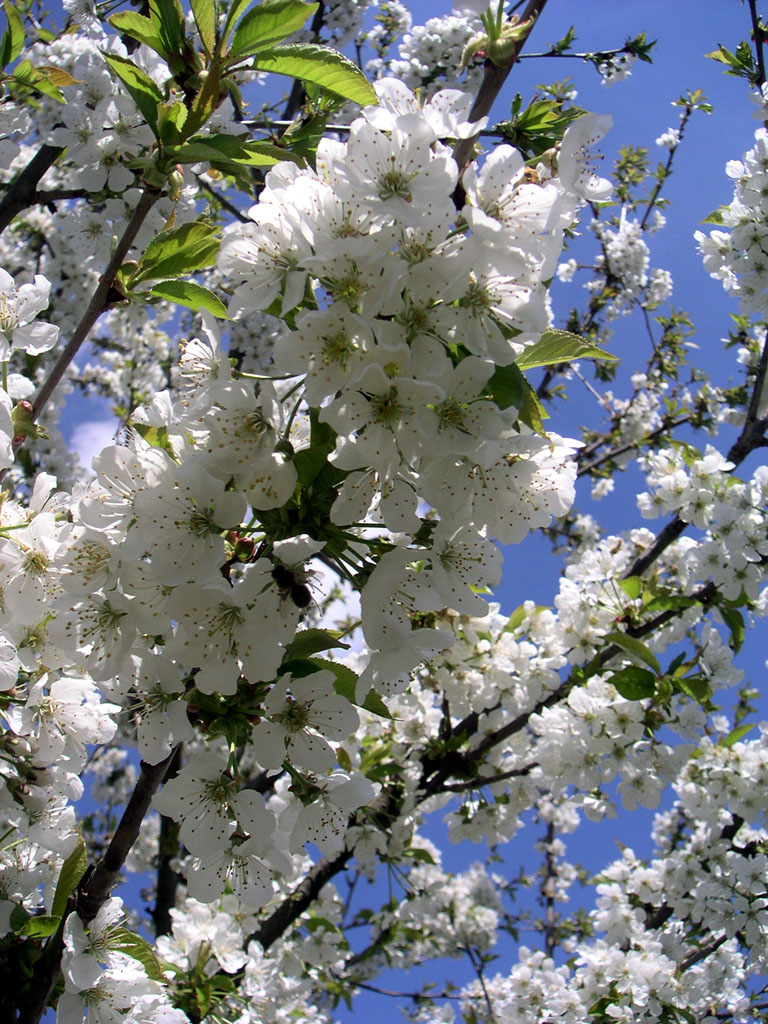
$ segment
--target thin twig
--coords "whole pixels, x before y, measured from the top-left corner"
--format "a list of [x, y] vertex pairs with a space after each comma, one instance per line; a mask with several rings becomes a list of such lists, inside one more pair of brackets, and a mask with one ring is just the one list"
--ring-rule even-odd
[[137, 205], [98, 284], [83, 316], [47, 378], [41, 386], [32, 403], [32, 420], [36, 421], [47, 404], [66, 371], [98, 319], [110, 306], [109, 295], [118, 272], [145, 219], [152, 207], [160, 197], [161, 193], [145, 187]]

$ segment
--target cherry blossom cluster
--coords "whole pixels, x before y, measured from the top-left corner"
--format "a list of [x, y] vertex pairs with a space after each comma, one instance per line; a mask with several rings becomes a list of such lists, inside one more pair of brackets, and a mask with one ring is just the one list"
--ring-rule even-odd
[[766, 314], [766, 285], [768, 269], [768, 222], [764, 192], [764, 183], [768, 165], [768, 131], [762, 127], [755, 134], [755, 145], [741, 159], [729, 161], [726, 171], [734, 181], [734, 197], [730, 205], [722, 207], [717, 213], [716, 222], [723, 227], [708, 232], [697, 231], [695, 236], [703, 257], [704, 266], [711, 276], [721, 281], [725, 290], [739, 298], [741, 311], [747, 314]]
[[[46, 149], [54, 153], [33, 205], [4, 232], [0, 244], [0, 467], [10, 489], [0, 497], [0, 953], [22, 953], [51, 986], [59, 1024], [135, 1024], [331, 1022], [333, 999], [349, 998], [386, 968], [467, 955], [478, 981], [414, 1003], [413, 1020], [549, 1023], [747, 1019], [749, 976], [766, 971], [768, 908], [763, 820], [768, 767], [764, 731], [749, 737], [747, 688], [738, 692], [735, 725], [711, 703], [743, 683], [736, 656], [745, 623], [768, 613], [768, 471], [733, 475], [754, 438], [727, 453], [656, 439], [694, 398], [662, 344], [631, 382], [631, 397], [599, 395], [614, 427], [581, 443], [544, 430], [540, 415], [558, 359], [535, 359], [555, 334], [549, 282], [574, 276], [576, 260], [557, 265], [584, 203], [600, 215], [612, 192], [587, 156], [611, 119], [583, 113], [539, 159], [504, 144], [461, 167], [454, 157], [486, 124], [469, 120], [472, 98], [450, 86], [485, 3], [415, 27], [401, 3], [384, 4], [367, 42], [376, 52], [377, 102], [300, 162], [272, 166], [247, 214], [227, 201], [225, 175], [201, 165], [153, 180], [160, 140], [107, 63], [128, 59], [170, 99], [180, 95], [170, 62], [105, 30], [96, 6], [73, 0], [67, 8], [83, 29], [25, 50], [61, 82], [69, 101], [2, 99], [0, 157], [8, 184]], [[93, 476], [75, 481], [34, 419], [33, 397], [97, 282], [146, 189], [157, 192], [104, 306], [97, 352], [76, 374], [117, 402], [122, 432], [93, 461]], [[203, 214], [207, 221], [231, 211], [214, 269], [201, 271], [210, 308], [230, 312], [226, 332], [207, 311], [195, 319], [153, 296], [153, 318], [125, 282], [152, 239]], [[652, 268], [644, 233], [663, 222], [624, 197], [620, 211], [591, 225], [600, 245], [586, 328], [667, 301], [672, 277]], [[729, 165], [737, 195], [710, 240], [698, 235], [708, 268], [754, 311], [762, 311], [764, 129], [742, 163]], [[671, 786], [677, 803], [657, 816], [651, 858], [627, 848], [593, 880], [595, 909], [564, 923], [559, 915], [586, 876], [569, 858], [566, 836], [625, 810], [658, 807]], [[602, 536], [592, 517], [571, 516], [578, 467], [624, 466], [640, 447], [646, 482], [639, 513], [668, 525]], [[548, 528], [570, 549], [551, 608], [526, 600], [508, 617], [485, 598], [501, 581], [502, 548]], [[120, 868], [158, 878], [151, 944], [142, 917], [92, 882], [150, 777], [153, 789]], [[480, 862], [453, 873], [426, 828], [440, 814], [451, 840], [502, 845], [525, 829], [545, 830], [531, 847], [542, 867], [517, 878]], [[520, 946], [512, 969], [489, 978], [487, 966], [505, 930], [516, 937], [532, 920], [513, 904], [517, 886], [541, 893], [543, 950]], [[320, 26], [338, 42], [360, 37], [368, 2], [345, 0], [318, 8]], [[720, 391], [706, 408], [747, 435], [765, 411], [760, 400]], [[195, 58], [211, 57], [210, 5], [197, 3], [185, 19]], [[359, 599], [336, 629], [326, 628], [328, 572]], [[223, 90], [200, 132], [245, 137]], [[353, 889], [376, 883], [383, 863], [398, 894], [362, 911]], [[745, 332], [738, 360], [761, 381], [762, 340]], [[607, 85], [630, 72], [621, 54], [601, 67]], [[538, 397], [523, 371], [547, 365]], [[299, 17], [301, 5], [274, 4], [266, 15]], [[293, 132], [315, 117], [313, 90]], [[658, 139], [673, 153], [685, 123]], [[680, 342], [671, 316], [667, 349]], [[136, 13], [141, 32], [156, 23]]]

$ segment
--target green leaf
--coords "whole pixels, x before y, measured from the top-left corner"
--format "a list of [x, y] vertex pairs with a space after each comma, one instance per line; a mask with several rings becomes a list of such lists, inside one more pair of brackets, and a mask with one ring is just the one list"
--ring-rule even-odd
[[288, 150], [267, 142], [249, 142], [235, 136], [223, 135], [216, 135], [208, 138], [195, 138], [181, 146], [168, 151], [168, 155], [176, 162], [181, 163], [208, 162], [215, 166], [222, 167], [229, 165], [256, 166], [272, 166], [280, 162], [289, 160], [302, 165], [303, 161]]
[[78, 836], [76, 846], [63, 863], [59, 876], [52, 905], [52, 914], [61, 917], [65, 912], [67, 901], [84, 875], [87, 865], [86, 847], [82, 837]]
[[729, 628], [731, 635], [730, 645], [735, 652], [739, 651], [743, 645], [745, 634], [745, 625], [743, 616], [738, 609], [722, 605], [718, 609], [725, 623]]
[[27, 938], [46, 938], [56, 932], [61, 922], [61, 917], [57, 915], [39, 915], [29, 918], [20, 930], [19, 934]]
[[108, 65], [122, 82], [149, 126], [157, 134], [158, 107], [163, 103], [164, 99], [162, 92], [151, 78], [128, 59], [102, 51], [105, 60]]
[[517, 359], [516, 364], [522, 370], [555, 364], [571, 362], [578, 359], [591, 358], [617, 362], [617, 357], [606, 351], [586, 341], [577, 335], [567, 331], [553, 329], [544, 333], [539, 341], [525, 349]]
[[512, 612], [508, 619], [507, 623], [504, 628], [504, 632], [514, 632], [528, 616], [528, 612], [525, 605], [520, 605]]
[[228, 60], [240, 60], [276, 43], [297, 32], [315, 12], [319, 5], [315, 3], [306, 3], [301, 0], [265, 0], [249, 10], [238, 24], [233, 35]]
[[343, 649], [348, 650], [350, 645], [340, 640], [338, 631], [319, 629], [307, 629], [297, 632], [292, 642], [287, 645], [285, 659], [306, 659], [316, 653], [332, 649]]
[[75, 79], [71, 74], [63, 69], [57, 67], [46, 65], [41, 65], [36, 69], [41, 72], [50, 83], [58, 88], [72, 86], [78, 84], [80, 80]]
[[219, 56], [214, 56], [208, 68], [201, 87], [189, 108], [188, 118], [186, 126], [189, 136], [200, 130], [221, 101], [221, 66]]
[[652, 668], [657, 675], [662, 675], [662, 670], [656, 657], [647, 645], [638, 639], [618, 630], [615, 630], [607, 634], [605, 639], [632, 656], [635, 660], [639, 660]]
[[226, 43], [229, 38], [231, 32], [244, 10], [249, 6], [250, 0], [233, 0], [227, 12], [222, 32], [222, 48], [226, 53]]
[[499, 408], [503, 410], [512, 407], [520, 409], [524, 403], [525, 397], [525, 379], [519, 367], [513, 363], [506, 366], [498, 366], [487, 383], [485, 390]]
[[8, 27], [4, 33], [0, 47], [0, 60], [3, 68], [17, 59], [23, 50], [25, 38], [24, 24], [18, 11], [9, 0], [4, 0], [4, 6]]
[[196, 311], [206, 310], [219, 319], [230, 319], [227, 309], [218, 297], [209, 289], [194, 282], [186, 281], [171, 280], [161, 282], [151, 288], [151, 295], [166, 300]]
[[548, 419], [549, 415], [544, 408], [533, 388], [527, 380], [523, 377], [524, 391], [523, 405], [519, 408], [519, 419], [536, 433], [543, 437], [547, 436], [543, 424], [543, 419]]
[[62, 104], [66, 102], [65, 97], [45, 72], [33, 66], [29, 60], [25, 59], [18, 64], [12, 73], [14, 79], [21, 85], [34, 90]]
[[156, 23], [149, 18], [132, 11], [124, 11], [112, 15], [108, 20], [109, 24], [121, 35], [126, 35], [145, 45], [160, 55], [166, 61], [169, 55]]
[[322, 667], [333, 671], [336, 676], [334, 687], [336, 693], [346, 698], [350, 703], [382, 718], [391, 719], [391, 714], [376, 691], [372, 688], [361, 703], [355, 699], [358, 676], [348, 667], [337, 662], [324, 661]]
[[164, 984], [166, 979], [150, 944], [141, 936], [123, 927], [119, 927], [112, 931], [113, 940], [110, 944], [112, 948], [123, 953], [142, 964], [148, 977], [152, 980]]
[[216, 228], [202, 221], [195, 221], [161, 232], [147, 247], [141, 259], [138, 270], [131, 280], [131, 285], [135, 285], [145, 280], [176, 277], [213, 265], [221, 242], [216, 236]]
[[186, 122], [188, 113], [185, 104], [179, 100], [172, 103], [162, 103], [158, 105], [157, 114], [157, 136], [167, 146], [176, 145], [183, 137], [182, 132]]
[[415, 848], [410, 848], [404, 849], [402, 856], [405, 858], [419, 862], [434, 865], [435, 863], [434, 859], [430, 853], [425, 849]]
[[755, 728], [755, 723], [748, 723], [737, 727], [732, 730], [725, 736], [721, 738], [718, 744], [720, 747], [729, 748], [736, 744], [746, 735]]
[[211, 59], [216, 43], [217, 16], [215, 0], [190, 0], [190, 5], [207, 57]]
[[623, 698], [630, 700], [639, 700], [654, 697], [656, 679], [653, 674], [645, 669], [632, 665], [624, 668], [612, 674], [609, 680]]
[[703, 224], [715, 224], [722, 225], [724, 220], [723, 215], [723, 208], [721, 207], [716, 209], [700, 222]]
[[184, 18], [184, 13], [179, 0], [149, 0], [149, 11], [150, 19], [155, 26], [162, 43], [168, 57], [182, 54], [185, 48], [186, 38]]
[[707, 678], [701, 675], [675, 679], [675, 684], [678, 689], [700, 704], [704, 704], [711, 698], [713, 691], [711, 686]]
[[619, 585], [631, 600], [637, 600], [642, 593], [644, 582], [641, 577], [636, 576], [632, 576], [619, 581]]
[[252, 66], [255, 70], [280, 74], [310, 82], [329, 92], [364, 106], [375, 105], [378, 101], [372, 86], [357, 65], [340, 53], [330, 48], [308, 43], [298, 44], [288, 44], [259, 52], [255, 57]]

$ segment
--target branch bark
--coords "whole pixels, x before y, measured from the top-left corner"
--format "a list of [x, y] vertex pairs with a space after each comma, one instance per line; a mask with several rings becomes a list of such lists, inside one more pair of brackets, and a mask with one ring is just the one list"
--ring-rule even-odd
[[[487, 60], [485, 65], [483, 79], [468, 118], [470, 122], [475, 122], [488, 115], [512, 68], [530, 35], [530, 30], [528, 35], [518, 42], [507, 66], [501, 67]], [[461, 172], [469, 161], [479, 133], [473, 136], [459, 141], [454, 149], [453, 156]], [[538, 19], [548, 0], [529, 0], [520, 20], [525, 21], [530, 18]]]
[[43, 145], [13, 181], [0, 202], [0, 233], [8, 227], [16, 215], [37, 202], [37, 186], [44, 175], [63, 151], [63, 147]]
[[100, 280], [84, 314], [53, 368], [32, 401], [32, 418], [35, 422], [47, 404], [66, 371], [93, 327], [99, 318], [110, 306], [109, 295], [119, 270], [150, 210], [160, 197], [161, 193], [145, 187], [137, 205]]

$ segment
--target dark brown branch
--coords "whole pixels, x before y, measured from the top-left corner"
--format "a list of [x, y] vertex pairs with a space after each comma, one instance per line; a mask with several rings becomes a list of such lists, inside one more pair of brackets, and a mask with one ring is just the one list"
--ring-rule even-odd
[[154, 766], [141, 761], [141, 771], [135, 787], [113, 836], [102, 858], [78, 889], [75, 909], [85, 925], [93, 919], [109, 895], [128, 854], [139, 836], [142, 824], [153, 796], [164, 779], [175, 755], [173, 751], [162, 761]]
[[545, 862], [544, 867], [545, 873], [540, 890], [545, 909], [544, 920], [544, 952], [547, 957], [553, 957], [557, 943], [557, 916], [555, 906], [557, 869], [552, 847], [555, 837], [554, 824], [550, 821], [547, 825], [547, 830], [545, 840]]
[[766, 417], [758, 418], [758, 413], [766, 382], [766, 376], [768, 372], [768, 332], [766, 332], [747, 411], [745, 423], [739, 437], [728, 452], [727, 459], [737, 465], [747, 457], [751, 451], [760, 446], [768, 423]]
[[270, 916], [255, 932], [250, 935], [248, 941], [256, 940], [264, 950], [268, 949], [311, 904], [315, 900], [326, 883], [344, 869], [353, 855], [353, 850], [346, 849], [331, 860], [324, 858], [317, 862], [290, 896], [283, 901]]
[[749, 6], [752, 25], [753, 40], [755, 45], [756, 60], [758, 69], [758, 78], [755, 84], [760, 88], [766, 81], [766, 71], [764, 59], [763, 48], [765, 40], [765, 36], [761, 26], [756, 4], [756, 0], [749, 0]]
[[719, 948], [727, 939], [727, 936], [725, 933], [712, 941], [707, 945], [697, 950], [684, 959], [678, 966], [678, 971], [683, 972], [705, 959]]
[[[98, 864], [85, 874], [68, 909], [77, 913], [85, 925], [91, 921], [109, 896], [127, 856], [137, 839], [152, 797], [161, 783], [174, 756], [173, 751], [165, 760], [156, 765], [141, 764], [141, 773], [112, 839]], [[58, 979], [63, 948], [63, 929], [66, 917], [65, 913], [58, 931], [49, 942], [42, 957], [35, 965], [35, 984], [29, 1002], [21, 1008], [14, 1024], [38, 1024], [45, 1012], [49, 997]]]
[[43, 145], [29, 162], [11, 183], [0, 202], [0, 233], [8, 227], [16, 215], [35, 204], [38, 185], [41, 179], [65, 148], [48, 145]]
[[145, 187], [137, 205], [98, 284], [83, 316], [47, 378], [41, 386], [32, 403], [32, 418], [35, 422], [47, 404], [66, 371], [93, 327], [99, 318], [110, 306], [109, 296], [117, 274], [148, 213], [160, 197], [161, 193]]
[[[330, 860], [323, 858], [310, 870], [298, 886], [248, 938], [248, 942], [255, 940], [266, 950], [289, 928], [317, 897], [324, 885], [343, 870], [354, 855], [354, 849], [345, 849]], [[400, 801], [394, 793], [386, 791], [381, 793], [365, 813], [376, 816], [379, 826], [384, 830], [390, 828], [400, 811]], [[352, 816], [350, 825], [356, 821], [360, 812]]]
[[[171, 910], [175, 905], [176, 892], [181, 877], [172, 865], [179, 852], [179, 825], [163, 814], [160, 823], [160, 829], [155, 900], [152, 916], [156, 936], [171, 934]], [[165, 781], [174, 777], [181, 768], [181, 744], [173, 754], [167, 770]]]
[[[663, 424], [655, 430], [641, 438], [610, 449], [590, 462], [579, 466], [577, 473], [579, 477], [594, 471], [606, 462], [624, 453], [644, 446], [675, 427], [688, 423], [691, 419], [691, 414], [681, 416], [669, 423]], [[603, 441], [598, 441], [589, 448], [581, 449], [577, 455], [577, 462], [583, 453], [590, 454], [597, 450]]]
[[[493, 64], [490, 60], [486, 61], [483, 79], [468, 118], [469, 122], [475, 122], [488, 115], [524, 45], [531, 31], [519, 41], [509, 60], [509, 64], [503, 67]], [[454, 148], [453, 156], [461, 172], [469, 161], [478, 135], [460, 140]], [[537, 19], [546, 4], [547, 0], [529, 0], [520, 20], [524, 22], [530, 18]]]

